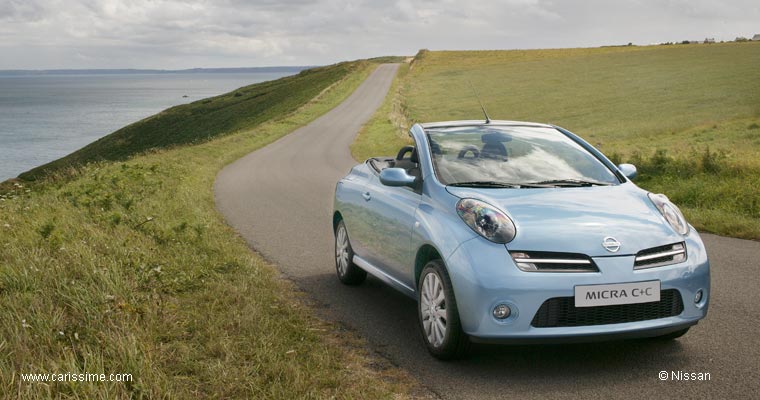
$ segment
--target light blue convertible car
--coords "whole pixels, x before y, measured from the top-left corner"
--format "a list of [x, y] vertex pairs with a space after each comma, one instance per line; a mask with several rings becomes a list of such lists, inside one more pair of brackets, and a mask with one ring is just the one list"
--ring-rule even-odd
[[632, 183], [637, 168], [627, 163], [616, 166], [583, 139], [560, 127], [535, 123], [487, 120], [415, 124], [410, 131], [414, 145], [403, 147], [395, 158], [372, 158], [354, 167], [336, 186], [333, 219], [337, 275], [344, 284], [359, 285], [369, 273], [417, 300], [421, 333], [431, 354], [444, 360], [464, 355], [470, 342], [514, 343], [579, 341], [647, 337], [677, 338], [706, 315], [710, 293], [709, 257], [697, 232], [686, 222], [680, 210], [663, 195], [649, 193]]

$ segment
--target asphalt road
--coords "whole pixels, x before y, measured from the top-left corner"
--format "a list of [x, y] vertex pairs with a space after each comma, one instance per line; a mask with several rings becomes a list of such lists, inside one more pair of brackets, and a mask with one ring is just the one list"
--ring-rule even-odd
[[[355, 163], [347, 148], [358, 130], [380, 104], [388, 90], [397, 66], [383, 64], [342, 104], [317, 120], [270, 145], [248, 155], [225, 168], [218, 176], [215, 186], [217, 206], [227, 220], [248, 242], [251, 247], [278, 265], [282, 272], [308, 293], [321, 307], [321, 313], [355, 329], [368, 340], [371, 346], [394, 363], [412, 372], [428, 389], [445, 399], [529, 398], [760, 398], [760, 318], [754, 313], [760, 302], [760, 243], [704, 234], [712, 265], [712, 298], [708, 317], [678, 341], [632, 341], [577, 345], [537, 346], [476, 346], [468, 359], [456, 362], [440, 362], [428, 356], [417, 330], [415, 303], [371, 277], [360, 287], [345, 287], [335, 278], [331, 221], [332, 199], [335, 184]], [[710, 374], [710, 381], [662, 381], [657, 377], [661, 371], [705, 372]]]

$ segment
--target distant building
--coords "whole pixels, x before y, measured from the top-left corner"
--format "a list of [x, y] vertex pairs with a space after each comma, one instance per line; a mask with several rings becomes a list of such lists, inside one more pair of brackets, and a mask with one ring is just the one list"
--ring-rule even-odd
[[705, 38], [704, 42], [702, 43], [707, 44], [715, 43], [715, 39], [713, 38]]
[[754, 41], [760, 41], [760, 34], [755, 34], [752, 38], [751, 40]]

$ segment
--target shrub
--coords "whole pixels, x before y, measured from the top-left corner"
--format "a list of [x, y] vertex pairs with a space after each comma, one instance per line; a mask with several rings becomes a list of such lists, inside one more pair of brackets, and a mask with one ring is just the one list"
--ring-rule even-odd
[[715, 174], [721, 171], [722, 167], [727, 156], [725, 152], [721, 150], [713, 152], [710, 151], [709, 147], [706, 147], [701, 159], [701, 167], [702, 171], [708, 173]]
[[636, 165], [642, 180], [646, 180], [655, 177], [670, 176], [676, 178], [689, 178], [701, 173], [716, 175], [731, 169], [728, 160], [728, 155], [724, 150], [712, 151], [708, 146], [702, 151], [693, 148], [688, 152], [676, 157], [670, 155], [666, 149], [658, 149], [650, 156], [646, 156], [637, 151], [626, 157], [616, 152], [611, 154], [610, 160], [617, 164], [621, 162], [628, 162]]

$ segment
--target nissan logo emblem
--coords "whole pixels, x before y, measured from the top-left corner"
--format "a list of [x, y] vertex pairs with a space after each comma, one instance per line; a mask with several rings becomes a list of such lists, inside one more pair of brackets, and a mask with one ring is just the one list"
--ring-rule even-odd
[[610, 252], [614, 253], [618, 251], [622, 244], [613, 237], [608, 236], [603, 239], [602, 246], [607, 250]]

